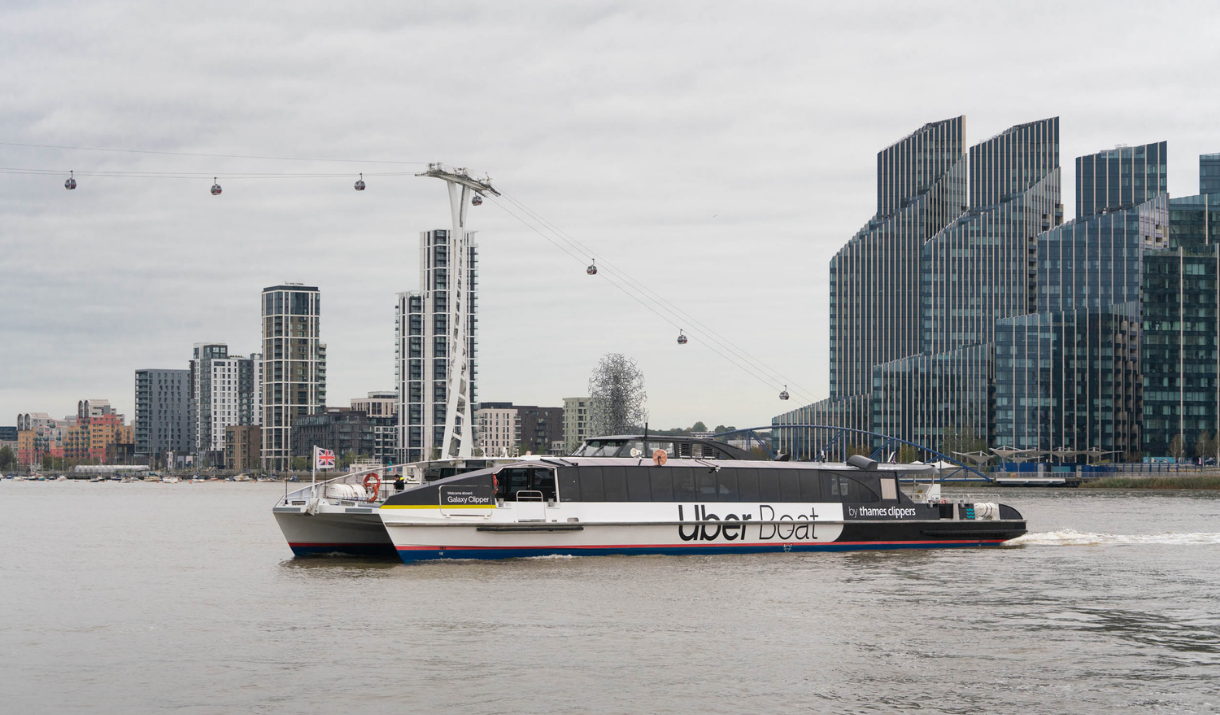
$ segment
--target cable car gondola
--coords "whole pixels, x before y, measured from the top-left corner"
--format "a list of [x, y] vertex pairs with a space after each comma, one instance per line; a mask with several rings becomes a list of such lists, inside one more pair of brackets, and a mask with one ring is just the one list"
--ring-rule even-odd
[[70, 179], [66, 180], [64, 185], [66, 190], [75, 190], [77, 186], [77, 183], [74, 178], [74, 172], [70, 171]]
[[214, 177], [214, 183], [211, 188], [211, 194], [215, 196], [221, 194], [222, 190], [221, 186], [217, 183], [217, 179], [218, 178]]
[[362, 178], [362, 174], [361, 172], [360, 177], [354, 185], [354, 189], [357, 191], [364, 191], [366, 187], [365, 183]]
[[471, 202], [473, 206], [479, 206], [483, 203], [483, 199], [481, 195], [476, 193], [472, 198]]
[[784, 401], [789, 400], [790, 397], [785, 385], [783, 390], [779, 394], [779, 399]]
[[597, 274], [598, 270], [595, 264], [595, 259], [593, 259], [593, 262], [587, 267], [586, 271], [588, 275], [592, 276]]
[[680, 330], [680, 333], [677, 339], [677, 343], [680, 345], [684, 345], [688, 342], [688, 338], [684, 335], [684, 331]]

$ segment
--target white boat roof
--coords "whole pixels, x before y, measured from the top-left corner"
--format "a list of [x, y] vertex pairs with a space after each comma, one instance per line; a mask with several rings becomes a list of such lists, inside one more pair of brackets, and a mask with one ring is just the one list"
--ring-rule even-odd
[[[672, 458], [667, 460], [665, 467], [692, 467], [712, 465], [718, 467], [741, 468], [788, 469], [839, 471], [875, 471], [873, 470], [861, 470], [849, 464], [837, 462], [808, 462], [757, 460], [725, 460], [682, 458]], [[579, 457], [542, 457], [519, 460], [523, 464], [534, 464], [542, 462], [555, 466], [578, 466], [582, 467], [603, 466], [658, 466], [649, 458]], [[932, 465], [876, 463], [876, 472], [897, 472], [904, 473], [933, 471]]]

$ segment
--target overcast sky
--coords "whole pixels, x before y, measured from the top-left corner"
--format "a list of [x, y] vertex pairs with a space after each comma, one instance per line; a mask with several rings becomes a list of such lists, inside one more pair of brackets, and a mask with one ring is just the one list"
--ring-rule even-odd
[[[249, 3], [9, 2], [0, 11], [0, 142], [209, 154], [341, 159], [351, 162], [272, 161], [0, 146], [0, 167], [56, 170], [57, 175], [0, 174], [0, 426], [26, 410], [70, 415], [81, 398], [107, 398], [131, 418], [136, 368], [185, 368], [194, 342], [219, 340], [241, 355], [259, 349], [259, 290], [287, 280], [321, 287], [331, 406], [374, 390], [393, 389], [394, 294], [418, 287], [418, 232], [448, 225], [444, 184], [433, 179], [369, 175], [420, 169], [373, 161], [441, 161], [489, 174], [498, 188], [786, 377], [794, 400], [780, 403], [778, 387], [726, 361], [688, 324], [691, 342], [679, 348], [676, 329], [498, 207], [489, 201], [469, 214], [481, 251], [479, 399], [548, 405], [585, 392], [589, 373], [602, 354], [622, 351], [645, 372], [652, 425], [763, 424], [780, 411], [827, 395], [827, 279], [829, 258], [875, 211], [875, 152], [928, 122], [965, 113], [970, 144], [1018, 123], [1059, 115], [1067, 215], [1072, 216], [1073, 157], [1122, 144], [1168, 140], [1171, 196], [1197, 193], [1197, 154], [1220, 150], [1216, 5], [1136, 3], [813, 3], [809, 2], [289, 3], [276, 10]], [[206, 174], [192, 178], [79, 177], [78, 191], [62, 189], [69, 170]], [[249, 179], [237, 174], [344, 173], [336, 178]], [[365, 172], [368, 191], [352, 191], [357, 172]], [[220, 177], [223, 196], [209, 195], [213, 174]]]

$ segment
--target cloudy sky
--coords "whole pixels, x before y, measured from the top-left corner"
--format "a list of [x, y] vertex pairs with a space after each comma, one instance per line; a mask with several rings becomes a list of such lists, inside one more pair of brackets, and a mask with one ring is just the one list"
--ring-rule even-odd
[[[316, 285], [323, 291], [323, 336], [329, 350], [329, 404], [393, 386], [394, 294], [418, 287], [418, 232], [447, 225], [447, 199], [440, 181], [411, 177], [417, 162], [440, 161], [487, 173], [504, 192], [584, 246], [691, 316], [671, 323], [626, 295], [493, 202], [470, 212], [481, 250], [480, 399], [549, 405], [585, 392], [589, 372], [602, 354], [619, 351], [636, 359], [646, 376], [652, 425], [763, 424], [783, 408], [827, 396], [827, 261], [875, 210], [875, 152], [927, 122], [965, 113], [971, 144], [1021, 122], [1060, 115], [1065, 188], [1074, 185], [1073, 157], [1116, 145], [1168, 140], [1172, 196], [1197, 192], [1197, 154], [1220, 150], [1215, 5], [1139, 3], [815, 3], [811, 2], [291, 3], [276, 9], [250, 3], [10, 2], [0, 7], [0, 167], [54, 171], [51, 175], [0, 172], [0, 424], [12, 424], [19, 410], [71, 414], [81, 398], [108, 398], [130, 417], [135, 368], [186, 366], [193, 342], [222, 341], [239, 354], [259, 349], [259, 290], [286, 280]], [[784, 377], [767, 379], [713, 352], [695, 319]], [[21, 144], [118, 149], [170, 154], [39, 148]], [[253, 173], [341, 176], [255, 179]], [[62, 189], [68, 170], [78, 171], [79, 190]], [[786, 381], [795, 399], [782, 404], [775, 395]], [[151, 176], [88, 176], [94, 172], [148, 172]], [[688, 346], [676, 345], [677, 325], [693, 335]], [[351, 190], [358, 172], [365, 172], [367, 192]], [[225, 189], [219, 198], [208, 194], [214, 174]], [[275, 161], [177, 154], [278, 157]]]

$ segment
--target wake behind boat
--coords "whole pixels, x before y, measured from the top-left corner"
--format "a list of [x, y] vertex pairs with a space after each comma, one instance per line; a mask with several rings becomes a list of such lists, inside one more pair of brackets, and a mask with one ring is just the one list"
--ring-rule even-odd
[[925, 501], [914, 501], [899, 489], [899, 478], [929, 469], [922, 465], [883, 465], [864, 457], [851, 457], [846, 464], [700, 459], [666, 460], [662, 451], [655, 460], [587, 457], [546, 458], [485, 469], [416, 486], [388, 498], [377, 510], [402, 561], [462, 558], [485, 559], [553, 555], [736, 553], [993, 546], [1025, 534], [1027, 525], [1017, 509], [994, 503], [942, 503], [935, 488]]

